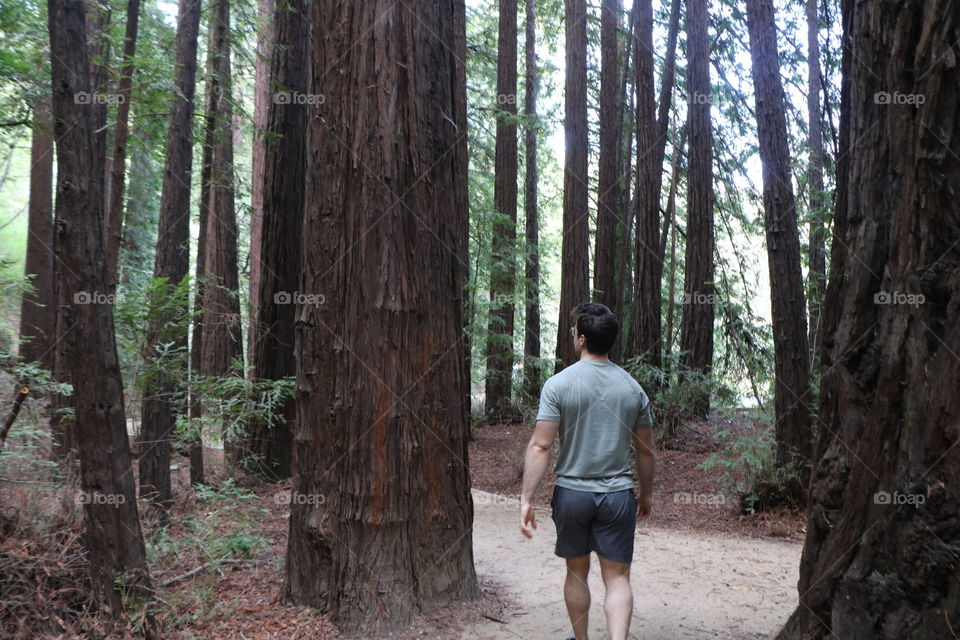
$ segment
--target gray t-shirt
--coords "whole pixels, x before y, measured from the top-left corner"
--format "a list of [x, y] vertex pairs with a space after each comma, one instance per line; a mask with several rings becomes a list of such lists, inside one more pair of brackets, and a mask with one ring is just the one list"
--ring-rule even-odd
[[537, 420], [559, 421], [558, 445], [559, 451], [555, 471], [557, 486], [589, 492], [609, 492], [632, 488], [634, 484], [630, 458], [633, 429], [650, 428], [653, 424], [648, 397], [640, 385], [622, 368], [610, 361], [581, 360], [548, 379], [542, 390]]

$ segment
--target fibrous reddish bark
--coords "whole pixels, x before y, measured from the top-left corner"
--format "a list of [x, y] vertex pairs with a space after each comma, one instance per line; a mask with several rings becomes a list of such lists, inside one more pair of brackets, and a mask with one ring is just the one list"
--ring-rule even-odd
[[467, 243], [467, 194], [465, 72], [465, 6], [459, 1], [341, 3], [337, 0], [312, 2], [311, 93], [326, 96], [309, 113], [302, 294], [317, 297], [297, 308], [297, 426], [295, 434], [299, 474], [293, 485], [286, 588], [287, 599], [327, 610], [345, 632], [370, 636], [405, 623], [418, 612], [478, 595], [472, 559], [472, 513], [467, 446], [466, 372], [462, 322]]
[[799, 579], [800, 604], [778, 636], [783, 640], [953, 638], [960, 627], [960, 558], [960, 446], [960, 365], [960, 212], [955, 195], [960, 187], [960, 112], [957, 108], [960, 69], [955, 62], [954, 45], [960, 37], [960, 5], [913, 1], [885, 3], [845, 1], [839, 164], [830, 275], [822, 318], [822, 369], [816, 462], [810, 487], [811, 507]]
[[[305, 0], [280, 0], [273, 29], [276, 41], [270, 55], [273, 98], [268, 102], [265, 143], [261, 230], [262, 247], [256, 252], [260, 261], [257, 297], [260, 301], [256, 319], [260, 326], [250, 329], [256, 337], [252, 353], [251, 380], [275, 380], [295, 375], [294, 328], [297, 290], [299, 281], [306, 164], [306, 142], [303, 133], [306, 126], [307, 106], [297, 96], [308, 96], [309, 10]], [[282, 408], [280, 420], [271, 426], [264, 421], [249, 423], [243, 454], [248, 469], [270, 480], [291, 476], [292, 470], [293, 424], [296, 404], [291, 400]]]
[[573, 363], [576, 358], [571, 332], [570, 312], [579, 304], [589, 301], [589, 231], [588, 166], [587, 87], [586, 79], [587, 57], [586, 0], [565, 0], [565, 15], [566, 62], [565, 71], [565, 149], [563, 203], [563, 235], [561, 253], [561, 296], [559, 309], [556, 371]]

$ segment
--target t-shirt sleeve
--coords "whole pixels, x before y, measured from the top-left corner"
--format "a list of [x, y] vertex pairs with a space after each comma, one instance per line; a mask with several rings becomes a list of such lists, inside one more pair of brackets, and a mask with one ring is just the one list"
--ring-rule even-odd
[[561, 417], [560, 410], [560, 402], [556, 392], [555, 386], [552, 382], [552, 379], [548, 379], [541, 392], [537, 420], [552, 421], [560, 421]]
[[653, 420], [651, 410], [651, 404], [649, 399], [645, 392], [641, 389], [640, 394], [640, 409], [633, 429], [648, 428], [653, 428]]

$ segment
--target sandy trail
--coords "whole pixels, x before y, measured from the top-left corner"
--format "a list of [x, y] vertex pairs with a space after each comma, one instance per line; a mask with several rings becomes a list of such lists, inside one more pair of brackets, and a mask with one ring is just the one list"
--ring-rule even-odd
[[[654, 515], [638, 528], [633, 570], [634, 604], [631, 637], [640, 640], [723, 639], [740, 640], [772, 638], [798, 603], [796, 586], [802, 543], [691, 533], [657, 527]], [[561, 592], [565, 572], [563, 561], [552, 554], [556, 536], [548, 506], [537, 510], [538, 527], [533, 540], [526, 540], [519, 532], [517, 503], [502, 496], [475, 490], [474, 552], [478, 576], [504, 586], [504, 597], [511, 605], [503, 615], [504, 623], [485, 621], [464, 630], [462, 638], [486, 640], [522, 638], [526, 640], [563, 640], [571, 635]], [[596, 559], [593, 555], [590, 577], [592, 600], [590, 616], [591, 639], [606, 638], [602, 603], [603, 587]]]

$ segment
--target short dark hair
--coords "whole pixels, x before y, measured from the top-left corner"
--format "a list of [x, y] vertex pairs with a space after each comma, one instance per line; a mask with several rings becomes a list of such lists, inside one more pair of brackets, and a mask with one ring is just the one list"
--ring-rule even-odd
[[576, 306], [571, 313], [571, 318], [575, 324], [577, 335], [584, 335], [586, 342], [586, 348], [589, 353], [597, 355], [605, 355], [609, 353], [617, 338], [619, 331], [619, 322], [617, 316], [605, 305], [597, 303], [583, 303]]

